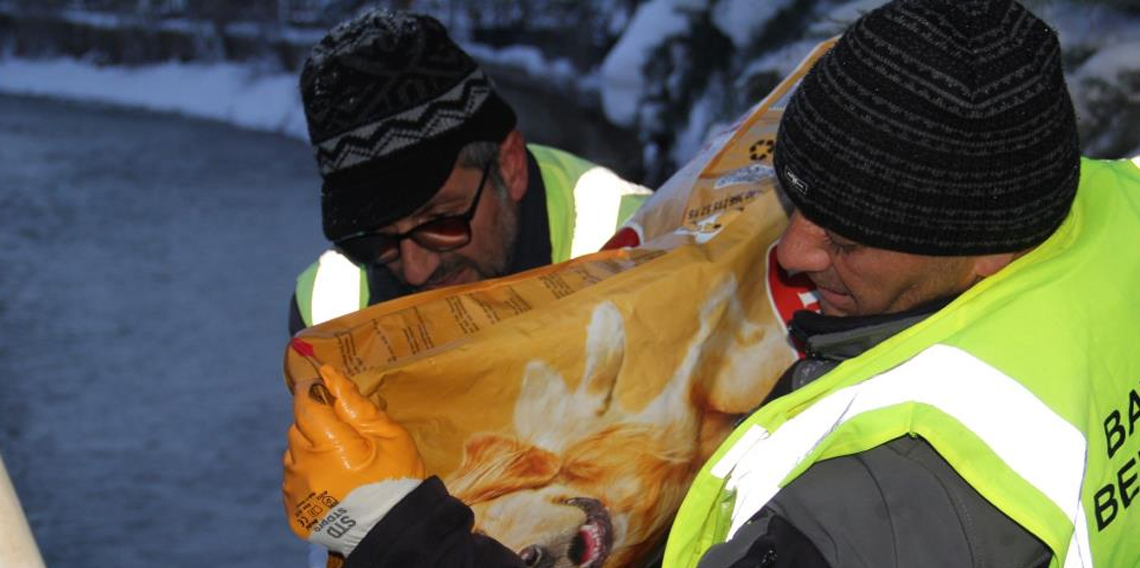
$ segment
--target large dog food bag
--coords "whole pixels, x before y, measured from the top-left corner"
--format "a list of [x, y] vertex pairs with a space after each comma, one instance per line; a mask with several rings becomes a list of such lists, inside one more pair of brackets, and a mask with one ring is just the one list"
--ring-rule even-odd
[[[792, 311], [811, 306], [815, 297], [776, 268], [772, 248], [788, 220], [778, 193], [770, 155], [782, 110], [799, 78], [830, 43], [820, 45], [791, 76], [660, 188], [610, 242], [615, 248], [508, 277], [414, 295], [379, 304], [302, 331], [293, 339], [310, 346], [319, 361], [337, 366], [371, 399], [411, 431], [430, 473], [443, 478], [450, 492], [474, 508], [477, 528], [518, 551], [539, 550], [559, 566], [618, 567], [639, 565], [657, 550], [693, 476], [740, 416], [759, 405], [797, 355], [787, 338], [785, 322]], [[315, 373], [310, 363], [287, 348], [284, 368], [287, 382]]]

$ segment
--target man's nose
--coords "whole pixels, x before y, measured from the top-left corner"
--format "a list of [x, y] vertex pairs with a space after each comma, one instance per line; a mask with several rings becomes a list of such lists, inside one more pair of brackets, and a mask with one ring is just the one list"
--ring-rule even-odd
[[411, 238], [401, 240], [400, 245], [399, 271], [405, 283], [411, 286], [421, 286], [430, 278], [439, 265], [441, 258], [439, 253], [423, 248]]
[[820, 272], [826, 270], [830, 264], [830, 255], [827, 249], [828, 237], [824, 229], [813, 223], [805, 217], [798, 210], [793, 213], [777, 247], [777, 258], [780, 265], [786, 270], [793, 273], [802, 272]]

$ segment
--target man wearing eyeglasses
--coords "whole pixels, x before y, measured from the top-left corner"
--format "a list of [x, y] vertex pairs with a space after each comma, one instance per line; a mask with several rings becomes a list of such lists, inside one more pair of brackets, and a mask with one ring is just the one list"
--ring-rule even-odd
[[332, 30], [312, 51], [301, 72], [301, 91], [310, 135], [322, 179], [323, 234], [335, 245], [299, 276], [290, 315], [290, 333], [376, 303], [415, 292], [503, 276], [598, 250], [650, 192], [621, 179], [612, 172], [565, 152], [524, 142], [513, 112], [478, 65], [450, 39], [442, 25], [432, 17], [376, 10], [364, 13]]
[[[801, 80], [783, 112], [773, 152], [773, 168], [794, 210], [775, 252], [782, 268], [809, 277], [819, 290], [822, 313], [797, 312], [790, 327], [807, 354], [778, 382], [776, 395], [741, 423], [698, 472], [674, 520], [662, 563], [667, 568], [1047, 568], [1135, 568], [1140, 565], [1140, 353], [1136, 322], [1140, 319], [1140, 161], [1081, 159], [1076, 114], [1065, 82], [1057, 33], [1015, 0], [894, 0], [860, 17]], [[296, 534], [347, 555], [346, 568], [479, 566], [519, 568], [554, 565], [554, 558], [583, 558], [576, 544], [562, 557], [532, 546], [513, 551], [472, 527], [473, 512], [425, 472], [411, 437], [331, 367], [324, 367], [322, 383], [298, 392], [285, 467], [286, 508]], [[309, 494], [344, 496], [323, 523], [300, 526], [295, 511]]]

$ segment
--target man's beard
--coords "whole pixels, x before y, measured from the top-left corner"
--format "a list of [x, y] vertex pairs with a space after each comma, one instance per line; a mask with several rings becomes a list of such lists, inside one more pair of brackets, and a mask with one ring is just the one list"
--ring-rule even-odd
[[411, 287], [417, 292], [440, 287], [440, 283], [444, 282], [465, 269], [471, 269], [477, 275], [475, 282], [507, 275], [512, 263], [519, 225], [518, 205], [505, 195], [496, 191], [494, 195], [500, 199], [498, 224], [503, 228], [499, 234], [499, 241], [491, 249], [492, 253], [482, 262], [457, 254], [445, 256], [432, 274], [422, 285]]

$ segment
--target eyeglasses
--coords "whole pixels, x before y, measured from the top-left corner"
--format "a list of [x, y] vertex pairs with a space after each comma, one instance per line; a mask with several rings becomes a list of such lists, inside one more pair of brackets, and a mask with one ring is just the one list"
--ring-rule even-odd
[[470, 222], [476, 213], [492, 162], [488, 162], [485, 166], [473, 201], [467, 211], [459, 215], [441, 217], [423, 223], [401, 234], [386, 234], [374, 231], [359, 233], [333, 243], [354, 261], [363, 264], [381, 264], [391, 262], [400, 257], [400, 243], [405, 239], [411, 239], [418, 245], [425, 249], [437, 252], [446, 252], [460, 248], [468, 244], [472, 238]]

